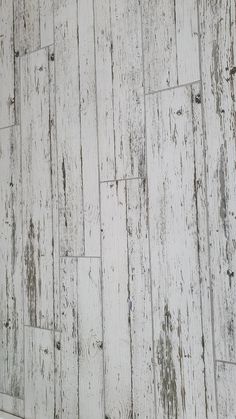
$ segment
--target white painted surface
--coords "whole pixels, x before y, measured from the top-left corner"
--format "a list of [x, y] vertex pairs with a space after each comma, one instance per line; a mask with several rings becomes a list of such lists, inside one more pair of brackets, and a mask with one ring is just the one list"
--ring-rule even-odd
[[236, 22], [234, 0], [143, 0], [0, 0], [0, 320], [0, 409], [27, 419], [235, 419], [236, 400], [233, 385], [235, 378], [235, 242], [236, 238], [235, 139]]

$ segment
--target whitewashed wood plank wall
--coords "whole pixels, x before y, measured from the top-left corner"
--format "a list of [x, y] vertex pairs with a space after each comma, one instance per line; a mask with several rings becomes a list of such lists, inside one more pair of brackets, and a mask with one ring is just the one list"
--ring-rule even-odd
[[236, 5], [234, 0], [0, 0], [0, 409], [27, 419], [236, 419], [236, 104]]

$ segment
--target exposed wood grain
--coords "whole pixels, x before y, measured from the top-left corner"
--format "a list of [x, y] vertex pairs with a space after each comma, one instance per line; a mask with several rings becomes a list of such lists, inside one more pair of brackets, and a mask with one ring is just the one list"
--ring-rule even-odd
[[[95, 88], [94, 71], [93, 34], [91, 34], [93, 17], [92, 5], [90, 1], [89, 14], [81, 1], [78, 12], [76, 0], [65, 1], [57, 0], [55, 11], [55, 37], [56, 83], [57, 126], [59, 169], [59, 193], [61, 252], [61, 256], [80, 256], [85, 254], [89, 256], [99, 256], [100, 252], [99, 229], [97, 149], [96, 128]], [[83, 22], [80, 26], [79, 32], [80, 42], [78, 42], [78, 13]]]
[[182, 84], [192, 82], [199, 79], [198, 42], [197, 1], [193, 0], [186, 1], [182, 0], [177, 2], [170, 0], [165, 1], [159, 0], [145, 0], [142, 4], [143, 10], [144, 55], [145, 77], [145, 88], [146, 92], [155, 91]]
[[[210, 360], [212, 366], [211, 328], [210, 317], [205, 308], [202, 314], [207, 314], [203, 326], [201, 316], [201, 296], [203, 302], [209, 301], [209, 297], [200, 295], [203, 287], [205, 295], [209, 285], [207, 271], [201, 251], [205, 251], [203, 247], [205, 239], [203, 230], [198, 238], [198, 229], [205, 224], [197, 225], [198, 209], [203, 214], [200, 197], [196, 190], [199, 179], [195, 177], [201, 175], [201, 163], [197, 163], [196, 169], [195, 143], [198, 150], [202, 146], [200, 113], [192, 109], [199, 105], [192, 93], [191, 87], [189, 86], [149, 96], [147, 100], [148, 179], [149, 185], [152, 279], [153, 283], [154, 329], [157, 397], [157, 417], [169, 418], [185, 417], [185, 411], [190, 418], [215, 418], [214, 403], [214, 371], [205, 364]], [[208, 334], [205, 341], [204, 332]]]
[[103, 347], [102, 324], [101, 284], [100, 279], [100, 259], [78, 258], [78, 308], [79, 318], [78, 322], [79, 340], [79, 418], [104, 419], [104, 411], [103, 388], [104, 384], [103, 375]]
[[101, 205], [102, 227], [103, 279], [104, 346], [105, 368], [105, 412], [108, 417], [114, 419], [127, 419], [132, 417], [131, 362], [129, 311], [128, 275], [127, 256], [126, 206], [126, 201], [125, 180], [119, 182], [101, 183]]
[[36, 419], [40, 418], [49, 419], [54, 419], [54, 332], [30, 327], [25, 327], [25, 419]]
[[22, 280], [22, 239], [21, 216], [21, 181], [20, 158], [20, 128], [17, 126], [0, 130], [0, 198], [0, 264], [1, 268], [0, 291], [0, 359], [0, 392], [4, 393], [17, 398], [22, 398], [24, 393], [23, 378], [23, 303]]
[[235, 344], [236, 328], [236, 287], [235, 283], [236, 261], [235, 257], [236, 223], [236, 186], [235, 163], [236, 158], [235, 141], [236, 127], [235, 112], [236, 64], [235, 60], [236, 54], [236, 25], [235, 2], [223, 0], [218, 2], [208, 1], [200, 1], [200, 15], [203, 97], [203, 104], [205, 119], [205, 129], [207, 145], [207, 172], [209, 216], [210, 251], [215, 315], [216, 319], [214, 327], [215, 331], [216, 357], [220, 359], [235, 361], [236, 357]]
[[14, 124], [15, 120], [15, 108], [14, 103], [15, 99], [14, 86], [15, 81], [14, 74], [14, 39], [13, 34], [14, 28], [13, 21], [14, 23], [13, 14], [13, 0], [2, 0], [0, 3], [0, 87], [1, 91], [0, 98], [0, 128], [9, 126]]
[[128, 256], [129, 286], [129, 298], [130, 312], [129, 310], [131, 333], [132, 374], [133, 396], [133, 417], [151, 419], [155, 418], [154, 382], [152, 359], [153, 355], [151, 293], [150, 271], [148, 241], [147, 196], [146, 180], [131, 180], [127, 182], [127, 234]]
[[6, 412], [7, 412], [10, 414], [18, 416], [23, 418], [24, 416], [24, 402], [22, 399], [18, 399], [14, 397], [8, 396], [10, 395], [2, 394], [0, 392], [0, 410]]
[[14, 4], [17, 11], [15, 30], [17, 31], [17, 35], [15, 45], [16, 51], [18, 51], [21, 56], [30, 52], [35, 51], [43, 47], [51, 45], [53, 42], [53, 0], [14, 0]]
[[221, 362], [217, 362], [217, 391], [218, 395], [219, 415], [219, 419], [235, 419], [236, 415], [236, 406], [235, 393], [236, 371], [236, 365], [228, 364]]
[[21, 112], [22, 122], [21, 126], [22, 140], [22, 170], [23, 192], [23, 221], [24, 273], [25, 297], [25, 324], [39, 327], [51, 328], [54, 323], [54, 312], [53, 308], [54, 290], [53, 279], [54, 275], [53, 220], [53, 202], [51, 176], [51, 141], [50, 84], [48, 56], [48, 49], [46, 48], [23, 57], [21, 63]]
[[79, 407], [78, 403], [79, 393], [79, 380], [78, 369], [79, 353], [78, 330], [78, 287], [77, 264], [77, 260], [74, 258], [62, 258], [61, 261], [61, 342], [60, 346], [61, 364], [61, 419], [73, 419], [79, 417]]
[[85, 255], [92, 256], [99, 256], [100, 253], [99, 193], [98, 170], [98, 156], [97, 133], [96, 106], [95, 64], [94, 49], [94, 32], [93, 27], [94, 23], [93, 8], [93, 0], [80, 0], [78, 3], [78, 25], [79, 47], [80, 92], [80, 107], [81, 129], [81, 150], [82, 168], [83, 190], [83, 213], [84, 223]]
[[152, 356], [152, 328], [150, 278], [148, 250], [146, 194], [145, 182], [137, 180], [132, 180], [127, 182], [123, 181], [106, 183], [101, 184], [102, 221], [103, 289], [105, 379], [105, 407], [107, 416], [113, 418], [128, 418], [132, 416], [137, 417], [153, 418], [155, 414], [153, 375], [151, 362]]
[[107, 1], [101, 2], [95, 2], [95, 25], [96, 47], [96, 62], [98, 117], [98, 126], [100, 161], [101, 180], [107, 180], [131, 177], [143, 176], [145, 171], [145, 164], [144, 115], [142, 76], [141, 19], [140, 6], [138, 0], [120, 0], [111, 2]]

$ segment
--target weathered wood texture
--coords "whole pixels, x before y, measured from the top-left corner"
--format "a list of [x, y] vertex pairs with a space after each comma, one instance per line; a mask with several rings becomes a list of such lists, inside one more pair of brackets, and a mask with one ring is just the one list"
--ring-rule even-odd
[[18, 126], [13, 127], [0, 130], [0, 197], [0, 264], [1, 268], [0, 289], [0, 393], [4, 393], [17, 398], [23, 398], [23, 303], [22, 280], [22, 270], [21, 266], [22, 254], [22, 250], [21, 241], [22, 237], [21, 218], [21, 183], [20, 160], [20, 130]]
[[14, 54], [14, 23], [13, 0], [2, 0], [0, 3], [0, 85], [1, 89], [0, 100], [0, 128], [9, 126], [15, 124], [15, 94], [14, 90], [15, 84], [15, 77]]
[[236, 362], [235, 337], [236, 310], [235, 287], [236, 199], [235, 152], [236, 8], [233, 0], [0, 0], [0, 409], [30, 419], [232, 419], [236, 417], [234, 386]]
[[38, 327], [52, 328], [54, 324], [54, 300], [57, 307], [57, 293], [54, 287], [57, 281], [54, 282], [54, 246], [58, 245], [53, 241], [53, 225], [54, 191], [52, 191], [52, 147], [55, 143], [51, 137], [51, 115], [54, 111], [52, 97], [53, 93], [51, 88], [50, 67], [53, 63], [51, 49], [45, 48], [22, 57], [21, 62], [21, 118], [22, 158], [23, 209], [23, 234], [24, 268], [25, 304], [25, 324]]
[[103, 356], [102, 323], [101, 288], [100, 273], [100, 263], [99, 258], [89, 259], [91, 258], [63, 258], [61, 262], [61, 322], [62, 326], [61, 339], [61, 371], [62, 419], [68, 419], [76, 417], [96, 419], [104, 418], [103, 387]]
[[103, 1], [95, 1], [96, 68], [97, 87], [98, 121], [98, 130], [101, 180], [109, 180], [133, 177], [144, 176], [145, 170], [144, 110], [142, 60], [141, 19], [140, 3], [136, 0], [118, 0], [112, 1], [107, 0]]
[[17, 36], [15, 42], [15, 49], [21, 56], [28, 53], [52, 44], [54, 39], [53, 30], [53, 0], [13, 0], [14, 4], [16, 21], [15, 24], [15, 28]]
[[8, 412], [11, 414], [18, 416], [22, 418], [24, 417], [24, 401], [15, 397], [9, 396], [10, 395], [0, 393], [0, 411]]
[[[81, 1], [77, 11], [77, 0], [57, 0], [55, 7], [55, 45], [56, 79], [57, 134], [58, 154], [60, 224], [61, 256], [100, 256], [99, 208], [98, 181], [98, 159], [97, 152], [95, 78], [93, 35], [93, 13], [92, 2]], [[78, 17], [80, 24], [78, 29]]]
[[236, 151], [235, 147], [236, 121], [235, 117], [236, 67], [235, 59], [236, 55], [236, 13], [234, 1], [223, 1], [216, 2], [208, 1], [200, 1], [200, 15], [203, 97], [204, 118], [207, 147], [207, 171], [209, 218], [210, 248], [213, 289], [214, 307], [216, 319], [214, 323], [216, 348], [216, 354], [217, 358], [236, 362], [236, 349], [235, 345], [236, 331], [236, 287], [235, 283], [236, 261], [236, 249], [235, 245], [236, 235], [236, 176], [235, 169]]
[[236, 406], [235, 393], [236, 371], [236, 365], [229, 364], [221, 362], [217, 362], [217, 388], [219, 411], [219, 419], [235, 419], [236, 415]]
[[199, 71], [198, 34], [197, 0], [182, 0], [178, 1], [168, 0], [145, 0], [142, 2], [143, 16], [144, 54], [144, 65], [145, 87], [146, 92], [155, 91], [199, 80], [200, 76]]
[[54, 332], [37, 328], [25, 327], [25, 419], [54, 419]]
[[[154, 417], [155, 413], [153, 377], [152, 364], [152, 332], [150, 278], [147, 231], [146, 182], [139, 180], [112, 182], [102, 184], [101, 193], [102, 235], [103, 297], [104, 329], [105, 383], [105, 410], [108, 417], [115, 418], [143, 417], [150, 418]], [[116, 329], [116, 333], [111, 332]]]
[[[208, 267], [204, 255], [206, 251], [205, 206], [201, 199], [205, 191], [204, 175], [202, 171], [202, 134], [200, 104], [198, 103], [199, 86], [192, 88], [189, 86], [166, 91], [147, 97], [147, 124], [148, 170], [151, 254], [153, 289], [153, 306], [156, 380], [157, 394], [157, 416], [164, 418], [184, 418], [187, 411], [190, 418], [215, 418], [214, 370], [211, 337], [211, 328]], [[201, 302], [204, 306], [204, 317], [201, 311]]]

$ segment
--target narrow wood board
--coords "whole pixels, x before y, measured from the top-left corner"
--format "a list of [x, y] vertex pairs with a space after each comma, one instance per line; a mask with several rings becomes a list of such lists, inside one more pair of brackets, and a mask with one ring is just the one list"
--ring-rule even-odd
[[236, 234], [236, 177], [235, 168], [236, 152], [235, 145], [236, 123], [235, 115], [236, 69], [235, 57], [236, 53], [236, 25], [235, 2], [223, 0], [215, 3], [208, 0], [199, 2], [200, 10], [201, 51], [203, 94], [204, 126], [207, 148], [207, 176], [209, 219], [210, 251], [215, 320], [214, 324], [216, 353], [216, 358], [236, 362], [236, 349], [235, 345], [236, 327], [236, 286], [235, 282], [236, 266], [235, 252]]
[[[204, 418], [216, 418], [213, 358], [211, 319], [208, 270], [205, 257], [201, 252], [207, 252], [207, 238], [205, 228], [205, 208], [202, 203], [205, 185], [202, 170], [202, 138], [201, 113], [197, 110], [199, 106], [199, 88], [188, 86], [151, 95], [147, 99], [147, 123], [148, 169], [151, 257], [153, 289], [153, 305], [156, 378], [157, 402], [157, 416], [166, 419], [179, 417]], [[207, 303], [203, 310], [200, 308]], [[203, 229], [199, 234], [199, 227]]]
[[0, 291], [0, 360], [0, 392], [6, 393], [10, 396], [18, 398], [22, 398], [24, 393], [23, 370], [23, 304], [22, 269], [22, 224], [21, 201], [20, 132], [19, 126], [12, 127], [0, 130], [0, 194], [1, 198], [0, 203], [0, 264], [1, 268]]
[[171, 0], [146, 0], [142, 1], [143, 21], [144, 61], [145, 85], [146, 94], [152, 91], [157, 91], [171, 87], [195, 81], [200, 79], [199, 70], [198, 35], [197, 1], [193, 0], [181, 0], [176, 2]]
[[139, 1], [133, 0], [116, 0], [112, 2], [106, 0], [102, 2], [94, 2], [95, 6], [96, 66], [98, 117], [98, 125], [99, 147], [101, 180], [110, 180], [144, 176], [145, 170], [144, 110], [142, 58], [141, 13]]

